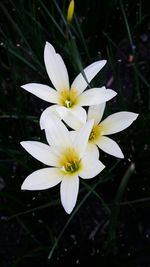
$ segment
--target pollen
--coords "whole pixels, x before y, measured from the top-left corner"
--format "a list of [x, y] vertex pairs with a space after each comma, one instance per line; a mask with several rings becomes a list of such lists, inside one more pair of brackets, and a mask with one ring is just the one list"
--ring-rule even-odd
[[65, 90], [67, 89], [63, 90], [60, 93], [60, 97], [59, 102], [61, 105], [66, 107], [69, 108], [73, 107], [77, 102], [77, 91], [73, 89], [69, 90]]
[[89, 138], [89, 142], [92, 142], [96, 140], [102, 135], [104, 134], [102, 127], [99, 123], [98, 125], [94, 125], [90, 134]]
[[67, 148], [63, 154], [63, 156], [60, 161], [60, 165], [62, 166], [62, 170], [67, 173], [69, 174], [69, 173], [71, 174], [76, 172], [80, 169], [81, 165], [81, 161], [79, 157], [74, 148], [68, 148], [68, 150]]

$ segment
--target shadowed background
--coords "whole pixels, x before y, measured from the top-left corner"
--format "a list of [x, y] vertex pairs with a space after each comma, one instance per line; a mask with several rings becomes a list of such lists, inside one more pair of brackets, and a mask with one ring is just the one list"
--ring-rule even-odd
[[[118, 267], [133, 266], [137, 267], [150, 266], [150, 222], [149, 218], [150, 198], [149, 134], [150, 112], [150, 30], [149, 1], [129, 1], [99, 0], [75, 1], [75, 13], [72, 21], [69, 26], [66, 19], [69, 1], [44, 1], [40, 0], [23, 1], [1, 0], [0, 5], [0, 26], [1, 70], [0, 79], [1, 83], [0, 92], [0, 233], [0, 267], [49, 266], [63, 266], [67, 264], [82, 266], [87, 263], [104, 266], [113, 266]], [[26, 176], [37, 169], [42, 168], [42, 164], [33, 158], [20, 147], [20, 140], [39, 140], [46, 142], [44, 134], [40, 129], [38, 120], [42, 110], [50, 105], [20, 88], [23, 84], [33, 82], [51, 85], [44, 65], [43, 54], [46, 41], [50, 42], [62, 56], [67, 66], [71, 82], [78, 73], [86, 66], [97, 60], [107, 59], [107, 64], [90, 85], [99, 87], [105, 84], [107, 88], [112, 88], [119, 94], [107, 104], [105, 115], [124, 110], [139, 113], [138, 119], [124, 132], [114, 135], [114, 139], [119, 143], [126, 159], [120, 160], [101, 152], [101, 159], [107, 168], [98, 176], [93, 179], [84, 182], [80, 180], [80, 191], [76, 207], [70, 216], [65, 213], [60, 203], [59, 186], [43, 191], [21, 191], [20, 187]]]

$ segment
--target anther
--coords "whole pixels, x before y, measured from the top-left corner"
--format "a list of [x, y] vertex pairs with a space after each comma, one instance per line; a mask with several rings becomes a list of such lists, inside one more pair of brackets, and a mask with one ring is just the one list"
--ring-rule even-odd
[[66, 100], [65, 103], [66, 107], [69, 108], [71, 103], [70, 101]]

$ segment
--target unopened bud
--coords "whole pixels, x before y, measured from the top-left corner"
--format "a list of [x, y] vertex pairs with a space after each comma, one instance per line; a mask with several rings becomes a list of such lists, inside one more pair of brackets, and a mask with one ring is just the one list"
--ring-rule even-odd
[[71, 22], [73, 18], [74, 12], [74, 0], [71, 0], [68, 7], [67, 15], [67, 19], [68, 23], [72, 23]]

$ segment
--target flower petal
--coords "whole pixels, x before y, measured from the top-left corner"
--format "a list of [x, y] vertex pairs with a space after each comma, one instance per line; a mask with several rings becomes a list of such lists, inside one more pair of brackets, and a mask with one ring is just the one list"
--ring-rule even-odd
[[104, 135], [107, 135], [116, 133], [121, 131], [130, 126], [134, 120], [138, 117], [138, 114], [131, 112], [118, 112], [109, 116], [104, 120], [102, 121], [100, 125], [102, 126], [104, 133]]
[[88, 115], [87, 116], [88, 120], [90, 119], [94, 119], [94, 124], [99, 124], [99, 122], [100, 122], [103, 115], [105, 109], [106, 103], [104, 103], [97, 105], [93, 105], [89, 107], [88, 111]]
[[59, 98], [58, 92], [52, 88], [46, 85], [35, 83], [27, 83], [29, 84], [22, 85], [21, 88], [22, 88], [38, 97], [48, 102], [53, 103], [57, 103]]
[[65, 65], [63, 60], [60, 55], [56, 53], [54, 48], [53, 47], [50, 43], [46, 42], [45, 48], [44, 51], [44, 60], [47, 72], [52, 83], [57, 90], [69, 89], [69, 82], [68, 73]]
[[60, 183], [62, 179], [61, 178], [61, 172], [56, 168], [44, 168], [39, 170], [38, 170], [32, 173], [26, 178], [21, 187], [22, 190], [42, 190], [47, 189], [53, 187], [59, 183]]
[[92, 157], [89, 155], [84, 157], [83, 156], [82, 163], [83, 164], [81, 172], [79, 174], [80, 177], [84, 179], [89, 179], [94, 177], [100, 173], [105, 167], [102, 163], [102, 162], [97, 159], [98, 158]]
[[[86, 67], [83, 71], [84, 75], [81, 73], [76, 77], [71, 86], [71, 88], [77, 90], [78, 94], [81, 94], [86, 88], [91, 81], [103, 67], [106, 63], [106, 60], [101, 60], [96, 62], [95, 62]], [[86, 80], [85, 78], [86, 76]], [[88, 84], [87, 82], [88, 80]]]
[[77, 134], [75, 138], [73, 143], [74, 147], [78, 152], [80, 156], [80, 158], [82, 158], [85, 152], [88, 142], [89, 136], [91, 132], [94, 122], [94, 120], [91, 120], [89, 121], [83, 125], [81, 129], [77, 131]]
[[58, 112], [57, 111], [57, 107], [60, 107], [57, 105], [53, 105], [49, 107], [42, 112], [40, 119], [40, 124], [41, 130], [45, 129], [45, 126], [47, 122], [51, 116], [56, 116], [56, 119], [61, 119]]
[[77, 119], [79, 119], [83, 122], [81, 123], [86, 123], [86, 119], [87, 115], [85, 109], [79, 106], [74, 106], [74, 107], [70, 109], [70, 112], [76, 116], [79, 118]]
[[[90, 155], [88, 156], [94, 157], [98, 159], [99, 157], [99, 150], [96, 144], [91, 142], [88, 142], [85, 153], [85, 155]], [[78, 131], [71, 131], [69, 132], [72, 140], [73, 145], [74, 143], [74, 141], [77, 135]]]
[[54, 166], [58, 166], [58, 159], [55, 154], [54, 154], [49, 146], [43, 143], [35, 141], [23, 141], [20, 143], [27, 152], [35, 158], [41, 162], [47, 165]]
[[67, 213], [70, 214], [72, 211], [76, 203], [79, 189], [79, 179], [77, 175], [67, 176], [63, 177], [61, 184], [60, 192], [61, 196], [61, 201], [64, 208]]
[[99, 150], [96, 144], [92, 143], [93, 142], [88, 142], [85, 154], [87, 156], [98, 159], [99, 157], [99, 153], [100, 155]]
[[58, 112], [60, 116], [69, 127], [76, 130], [81, 128], [86, 121], [86, 111], [81, 107], [77, 106], [73, 108], [68, 108], [59, 106], [57, 109], [57, 113]]
[[124, 158], [124, 156], [120, 148], [116, 142], [109, 138], [104, 136], [101, 136], [99, 140], [98, 139], [97, 144], [101, 150], [102, 149], [105, 152], [116, 157], [120, 158]]
[[105, 102], [113, 98], [117, 93], [114, 91], [110, 89], [106, 89], [105, 87], [100, 87], [102, 88], [94, 88], [87, 90], [80, 95], [78, 97], [78, 105], [84, 106], [88, 106], [100, 104]]
[[61, 149], [65, 147], [70, 147], [71, 143], [71, 140], [68, 129], [67, 128], [60, 119], [57, 119], [56, 116], [51, 116], [47, 121], [45, 125], [45, 129], [46, 137], [48, 142], [51, 146], [56, 147]]
[[77, 132], [77, 131], [72, 130], [74, 131], [69, 131], [72, 142], [73, 144], [75, 139], [76, 138]]

